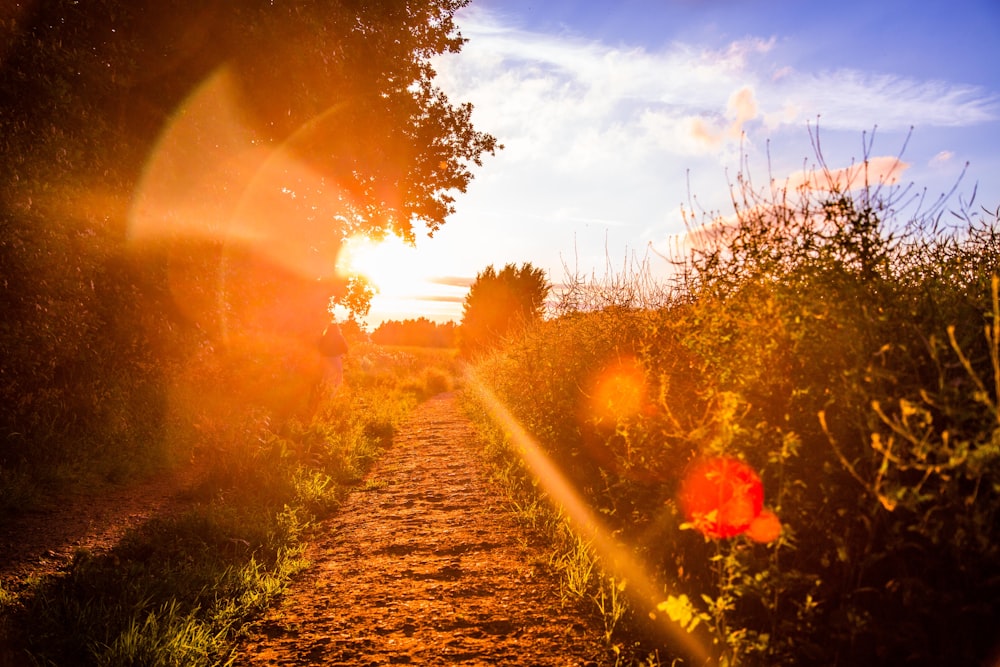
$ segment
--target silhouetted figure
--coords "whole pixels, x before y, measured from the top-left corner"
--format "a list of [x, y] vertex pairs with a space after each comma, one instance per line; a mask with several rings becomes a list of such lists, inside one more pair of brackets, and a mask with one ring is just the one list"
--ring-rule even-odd
[[348, 344], [339, 327], [335, 322], [331, 322], [329, 326], [324, 330], [319, 342], [319, 350], [324, 359], [324, 369], [321, 387], [323, 394], [327, 391], [335, 392], [343, 382], [343, 356], [348, 352]]

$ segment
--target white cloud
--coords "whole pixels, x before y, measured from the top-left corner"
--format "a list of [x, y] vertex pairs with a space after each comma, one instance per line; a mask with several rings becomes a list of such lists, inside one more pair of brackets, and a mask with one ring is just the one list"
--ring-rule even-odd
[[948, 150], [943, 150], [936, 154], [929, 162], [930, 166], [934, 167], [941, 166], [951, 163], [955, 156], [953, 152]]
[[635, 132], [636, 142], [645, 138], [640, 131], [651, 113], [669, 121], [690, 124], [690, 117], [702, 117], [711, 128], [722, 115], [737, 123], [729, 134], [738, 134], [744, 122], [762, 116], [770, 129], [793, 123], [797, 127], [821, 115], [827, 128], [857, 130], [878, 125], [884, 129], [918, 126], [954, 126], [974, 124], [998, 118], [998, 99], [976, 87], [871, 74], [848, 69], [804, 73], [776, 60], [775, 39], [746, 38], [714, 50], [676, 42], [657, 51], [613, 46], [570, 36], [537, 34], [507, 26], [489, 12], [472, 6], [458, 15], [462, 31], [469, 40], [460, 55], [440, 59], [438, 69], [443, 88], [478, 104], [477, 121], [515, 144], [518, 139], [530, 140], [536, 151], [572, 141], [576, 123], [600, 128], [617, 123]]
[[806, 117], [784, 118], [801, 122], [821, 114], [825, 126], [831, 129], [855, 130], [876, 125], [884, 129], [905, 129], [911, 126], [928, 127], [954, 127], [975, 125], [997, 119], [1000, 111], [1000, 99], [978, 87], [937, 81], [920, 81], [883, 74], [879, 75], [844, 69], [829, 72], [811, 73], [794, 72], [784, 76], [768, 91], [770, 99], [781, 100], [784, 107], [799, 109]]
[[[794, 155], [775, 155], [775, 166], [787, 174], [810, 152], [805, 124], [820, 116], [824, 132], [859, 133], [876, 125], [882, 130], [978, 124], [998, 118], [999, 100], [979, 88], [838, 69], [807, 72], [799, 61], [782, 60], [782, 41], [752, 37], [714, 48], [677, 42], [646, 48], [605, 44], [567, 34], [547, 35], [523, 30], [474, 5], [460, 11], [457, 22], [468, 41], [461, 53], [436, 60], [439, 84], [454, 101], [472, 101], [476, 128], [493, 134], [507, 147], [478, 171], [469, 193], [458, 197], [456, 219], [436, 235], [436, 241], [461, 248], [444, 255], [464, 263], [456, 272], [473, 273], [491, 262], [532, 261], [558, 274], [560, 256], [572, 255], [578, 242], [580, 259], [617, 257], [621, 248], [683, 232], [677, 206], [692, 193], [712, 209], [729, 205], [724, 169], [738, 168], [743, 151], [759, 156], [765, 140], [793, 149]], [[830, 143], [831, 154], [848, 149]], [[846, 164], [851, 155], [829, 157]], [[489, 234], [490, 243], [481, 243], [479, 234]], [[890, 178], [898, 178], [898, 172], [880, 171]], [[918, 157], [915, 163], [925, 164], [931, 157]]]

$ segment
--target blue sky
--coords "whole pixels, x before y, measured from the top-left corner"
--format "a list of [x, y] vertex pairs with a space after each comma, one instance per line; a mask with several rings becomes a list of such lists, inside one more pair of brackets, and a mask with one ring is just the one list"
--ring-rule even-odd
[[396, 249], [367, 263], [407, 274], [376, 298], [368, 323], [422, 316], [437, 320], [460, 319], [464, 286], [488, 265], [529, 262], [546, 270], [553, 284], [565, 278], [564, 265], [587, 276], [620, 270], [635, 257], [661, 261], [649, 250], [664, 251], [686, 231], [680, 210], [692, 193], [708, 211], [728, 212], [728, 183], [739, 169], [741, 150], [756, 182], [766, 182], [769, 151], [772, 176], [781, 179], [814, 163], [808, 127], [818, 121], [825, 160], [832, 169], [863, 159], [862, 136], [877, 127], [871, 157], [897, 157], [912, 126], [901, 179], [933, 197], [951, 188], [967, 161], [970, 165], [959, 191], [967, 195], [978, 185], [978, 203], [994, 210], [1000, 203], [1000, 30], [1000, 4], [994, 0], [927, 2], [841, 0], [835, 3], [734, 0], [688, 0], [581, 2], [562, 0], [475, 0], [457, 16], [460, 29], [468, 41], [462, 53], [437, 60], [439, 84], [455, 102], [472, 101], [477, 128], [496, 135], [506, 149], [486, 160], [466, 194], [458, 196], [457, 211], [433, 238], [418, 237], [416, 250]]

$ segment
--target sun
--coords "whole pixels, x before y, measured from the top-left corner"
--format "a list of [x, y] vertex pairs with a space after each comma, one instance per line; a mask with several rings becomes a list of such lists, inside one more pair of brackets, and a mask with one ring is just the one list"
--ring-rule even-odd
[[441, 322], [455, 319], [460, 316], [459, 308], [469, 288], [461, 278], [441, 277], [442, 262], [440, 250], [424, 245], [420, 250], [391, 235], [378, 243], [360, 234], [349, 239], [341, 246], [336, 266], [338, 275], [345, 280], [358, 275], [366, 279], [375, 290], [366, 320], [375, 326], [387, 320], [401, 321], [411, 319], [426, 318]]
[[338, 273], [343, 276], [361, 275], [369, 281], [383, 298], [399, 298], [414, 295], [427, 278], [427, 268], [418, 258], [416, 248], [406, 243], [396, 236], [390, 235], [381, 241], [376, 241], [364, 236], [355, 236], [347, 240], [342, 248], [337, 265]]

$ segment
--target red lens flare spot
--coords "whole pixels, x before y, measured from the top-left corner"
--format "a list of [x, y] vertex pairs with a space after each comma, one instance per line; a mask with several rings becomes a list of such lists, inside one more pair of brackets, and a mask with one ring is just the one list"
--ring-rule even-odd
[[746, 532], [746, 536], [752, 540], [759, 543], [770, 543], [780, 536], [782, 529], [782, 525], [779, 518], [770, 510], [764, 509], [751, 523]]
[[736, 459], [725, 457], [718, 457], [701, 461], [690, 468], [681, 485], [680, 502], [687, 521], [704, 534], [713, 538], [726, 538], [738, 535], [746, 531], [761, 512], [763, 507], [763, 487], [760, 478], [750, 466]]

